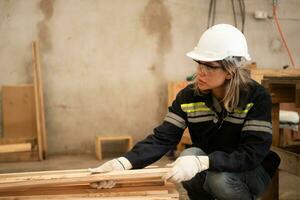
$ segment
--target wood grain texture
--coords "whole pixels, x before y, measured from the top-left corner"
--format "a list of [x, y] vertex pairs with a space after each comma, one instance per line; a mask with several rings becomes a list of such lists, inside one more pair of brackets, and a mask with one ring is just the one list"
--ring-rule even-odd
[[[92, 174], [86, 169], [68, 170], [50, 171], [14, 173], [0, 174], [0, 199], [61, 199], [127, 199], [148, 199], [150, 200], [179, 199], [179, 194], [176, 190], [174, 184], [165, 182], [162, 178], [168, 170], [168, 168], [156, 168], [152, 169], [129, 170], [121, 171], [117, 171], [100, 174]], [[95, 189], [90, 187], [90, 183], [96, 182], [103, 180], [111, 180], [116, 182], [115, 188], [107, 189]]]
[[45, 118], [44, 103], [43, 92], [42, 75], [40, 63], [40, 59], [39, 48], [38, 43], [34, 41], [32, 44], [33, 67], [33, 74], [35, 105], [36, 110], [35, 108], [37, 118], [36, 123], [37, 135], [38, 145], [39, 159], [42, 160], [46, 157], [47, 151], [47, 140], [46, 133]]
[[0, 191], [14, 190], [27, 189], [39, 187], [45, 187], [61, 185], [84, 184], [105, 180], [112, 180], [116, 181], [133, 180], [131, 181], [138, 180], [161, 180], [163, 175], [167, 174], [168, 168], [158, 168], [156, 169], [145, 169], [135, 170], [115, 171], [107, 173], [99, 174], [92, 174], [86, 171], [78, 173], [77, 172], [71, 173], [57, 173], [45, 174], [29, 176], [19, 176], [15, 172], [16, 176], [7, 177], [7, 175], [0, 175]]
[[36, 119], [34, 103], [34, 94], [33, 85], [29, 84], [28, 85], [8, 86], [2, 86], [3, 112], [3, 124], [4, 138], [6, 139], [27, 138], [31, 138], [36, 136], [36, 132], [35, 123]]
[[24, 152], [31, 151], [31, 143], [18, 143], [16, 144], [12, 144], [0, 145], [0, 153], [5, 153], [20, 152]]

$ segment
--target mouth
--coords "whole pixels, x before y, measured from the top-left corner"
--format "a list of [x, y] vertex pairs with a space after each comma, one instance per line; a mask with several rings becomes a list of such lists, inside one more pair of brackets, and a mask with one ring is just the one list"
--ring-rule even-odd
[[201, 85], [206, 84], [206, 82], [200, 79], [197, 79], [198, 84], [199, 84]]

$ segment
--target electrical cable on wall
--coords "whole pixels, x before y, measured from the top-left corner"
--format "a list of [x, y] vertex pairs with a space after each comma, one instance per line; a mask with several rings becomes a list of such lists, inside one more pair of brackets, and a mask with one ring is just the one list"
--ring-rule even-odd
[[212, 9], [212, 4], [213, 0], [210, 0], [209, 6], [208, 17], [207, 26], [207, 30], [210, 26], [210, 24]]
[[289, 48], [285, 39], [281, 28], [278, 20], [277, 11], [276, 13], [277, 9], [277, 4], [278, 4], [277, 0], [273, 0], [273, 14], [275, 22], [281, 38], [287, 51], [289, 58], [293, 67], [295, 68], [295, 64], [291, 53]]
[[241, 10], [242, 25], [241, 32], [244, 33], [245, 20], [246, 18], [245, 4], [244, 0], [239, 0], [240, 12]]
[[231, 0], [232, 8], [233, 12], [234, 20], [235, 27], [237, 27], [237, 21], [235, 7], [234, 0]]
[[[238, 5], [240, 10], [241, 16], [241, 32], [245, 33], [244, 32], [244, 29], [246, 16], [245, 5], [244, 0], [238, 0]], [[231, 0], [231, 2], [233, 14], [235, 27], [239, 28], [238, 27], [238, 24], [237, 15], [235, 3], [234, 1], [236, 0]]]
[[217, 1], [216, 0], [212, 0], [214, 1], [213, 8], [213, 15], [211, 27], [212, 26], [216, 23], [215, 22], [216, 11], [216, 7]]
[[214, 25], [215, 20], [216, 8], [216, 0], [210, 0], [209, 9], [208, 16], [207, 29]]
[[[215, 0], [210, 0], [208, 14], [207, 29], [214, 25], [215, 21], [216, 11], [216, 5], [217, 1]], [[239, 7], [241, 15], [241, 22], [242, 20], [241, 27], [241, 32], [245, 33], [244, 32], [245, 23], [246, 17], [246, 13], [245, 4], [244, 0], [237, 0], [238, 2]], [[237, 12], [236, 12], [234, 0], [231, 0], [233, 14], [234, 18], [234, 21], [235, 27], [239, 28], [238, 27]]]

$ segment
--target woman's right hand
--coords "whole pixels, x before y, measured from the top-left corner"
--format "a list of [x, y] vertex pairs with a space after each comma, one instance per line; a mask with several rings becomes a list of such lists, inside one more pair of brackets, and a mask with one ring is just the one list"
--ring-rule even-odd
[[[92, 173], [90, 174], [100, 173], [104, 173], [114, 171], [120, 171], [127, 170], [132, 168], [132, 166], [129, 160], [124, 157], [121, 157], [108, 161], [98, 167], [94, 168], [90, 168], [88, 170]], [[96, 182], [90, 184], [91, 187], [94, 188], [100, 189], [105, 188], [111, 188], [115, 186], [116, 182], [115, 182], [111, 180], [106, 180], [102, 181]]]

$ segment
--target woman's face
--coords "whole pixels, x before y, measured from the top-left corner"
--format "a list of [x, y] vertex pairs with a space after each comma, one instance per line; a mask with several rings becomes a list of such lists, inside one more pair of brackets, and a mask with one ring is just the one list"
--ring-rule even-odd
[[228, 72], [224, 70], [224, 69], [221, 65], [221, 64], [215, 61], [211, 62], [208, 62], [196, 61], [198, 64], [196, 81], [199, 89], [202, 91], [212, 90], [214, 92], [215, 91], [219, 93], [219, 90], [224, 90], [225, 86], [224, 82], [228, 79], [230, 79], [230, 76]]

